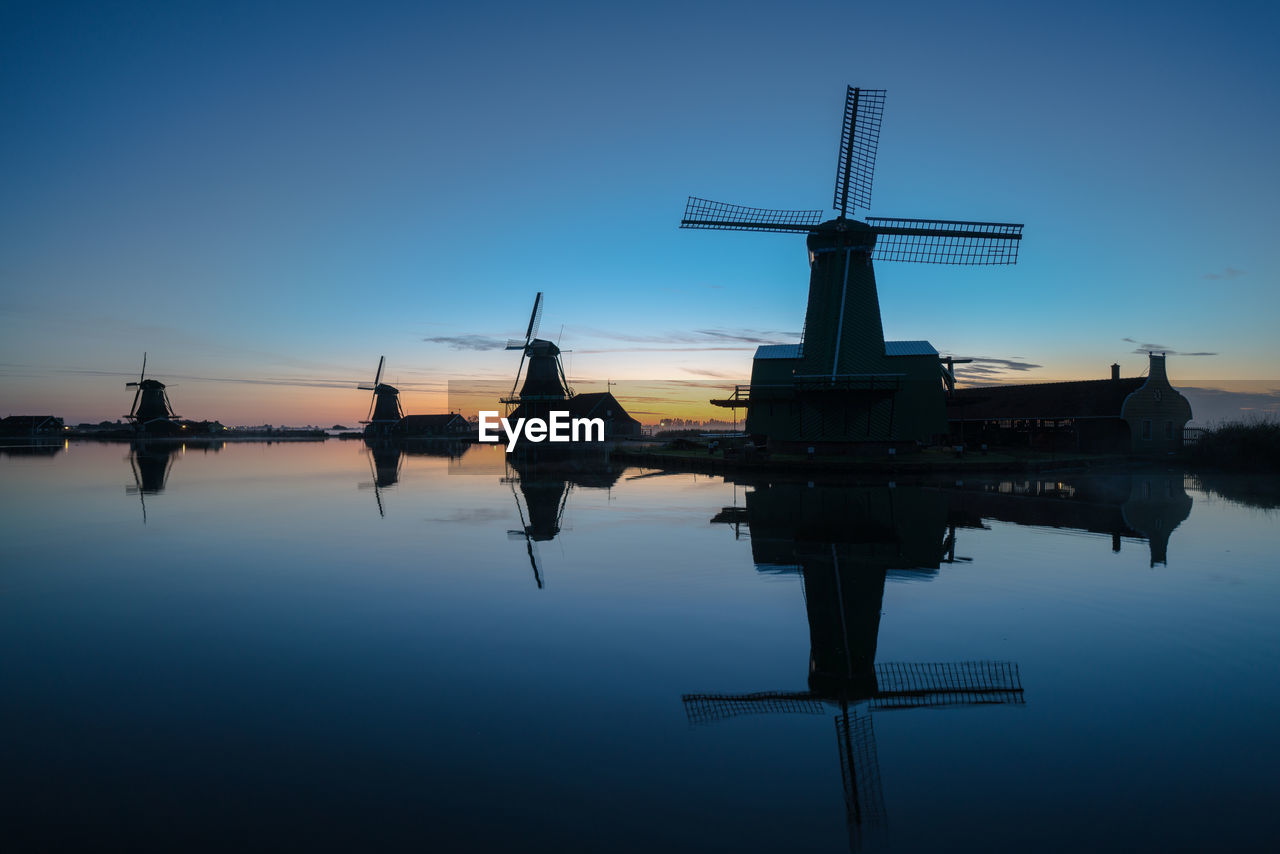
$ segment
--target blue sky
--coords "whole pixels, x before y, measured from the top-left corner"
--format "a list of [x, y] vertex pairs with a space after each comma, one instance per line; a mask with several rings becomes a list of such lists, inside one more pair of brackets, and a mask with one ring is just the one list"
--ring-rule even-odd
[[155, 376], [175, 380], [180, 413], [240, 423], [353, 421], [364, 413], [364, 396], [346, 386], [369, 377], [382, 353], [410, 411], [442, 410], [447, 380], [510, 376], [513, 353], [459, 346], [521, 334], [536, 290], [547, 292], [543, 335], [560, 336], [581, 389], [608, 378], [746, 381], [756, 340], [791, 340], [802, 324], [808, 276], [801, 236], [679, 231], [687, 194], [762, 207], [828, 207], [846, 83], [888, 90], [870, 215], [1025, 222], [1020, 264], [1006, 269], [883, 263], [876, 268], [886, 336], [929, 339], [943, 352], [1037, 366], [987, 375], [1018, 382], [1103, 376], [1113, 360], [1129, 375], [1145, 369], [1138, 344], [1216, 355], [1171, 357], [1174, 384], [1231, 380], [1278, 387], [1276, 198], [1280, 198], [1280, 64], [1275, 46], [1280, 14], [1269, 5], [730, 3], [564, 4], [6, 3], [0, 9], [0, 187], [0, 410], [55, 412], [73, 420], [118, 417], [130, 402], [122, 383], [147, 350]]

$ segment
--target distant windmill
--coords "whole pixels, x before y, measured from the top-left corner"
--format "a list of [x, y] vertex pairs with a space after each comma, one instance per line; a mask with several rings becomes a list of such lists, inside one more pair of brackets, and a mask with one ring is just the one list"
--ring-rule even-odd
[[359, 390], [369, 390], [373, 392], [368, 417], [362, 423], [366, 424], [365, 432], [366, 436], [387, 435], [400, 422], [403, 416], [399, 401], [399, 391], [396, 387], [380, 382], [381, 376], [385, 362], [385, 356], [381, 356], [372, 385], [358, 385]]
[[[1016, 263], [1023, 225], [1008, 223], [867, 217], [864, 222], [849, 217], [854, 206], [868, 207], [886, 91], [847, 87], [833, 202], [838, 217], [822, 222], [823, 211], [748, 208], [689, 196], [681, 228], [794, 233], [806, 234], [811, 269], [808, 307], [800, 344], [757, 350], [750, 391], [741, 388], [717, 405], [748, 409], [748, 431], [784, 441], [921, 439], [946, 432], [945, 414], [938, 390], [937, 351], [926, 341], [885, 342], [872, 261], [898, 261], [968, 265], [1006, 265]], [[792, 417], [790, 403], [796, 403], [799, 417]]]
[[[509, 339], [505, 350], [520, 350], [522, 354], [510, 395], [501, 401], [509, 407], [520, 405], [532, 405], [532, 414], [538, 410], [549, 408], [549, 402], [567, 400], [575, 394], [568, 384], [560, 357], [561, 351], [556, 344], [548, 340], [537, 338], [543, 307], [543, 292], [537, 292], [524, 339]], [[525, 379], [523, 385], [519, 382], [523, 371]], [[525, 367], [526, 358], [529, 364], [526, 372]]]
[[125, 418], [132, 422], [137, 432], [171, 432], [174, 428], [173, 421], [179, 417], [174, 413], [166, 392], [166, 386], [159, 381], [145, 377], [147, 355], [145, 351], [139, 381], [126, 383], [126, 387], [132, 387], [136, 389], [131, 411]]

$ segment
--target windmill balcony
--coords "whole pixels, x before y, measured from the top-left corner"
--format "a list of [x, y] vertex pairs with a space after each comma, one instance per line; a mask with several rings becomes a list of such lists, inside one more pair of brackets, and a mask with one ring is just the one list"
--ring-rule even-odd
[[750, 385], [742, 385], [740, 384], [735, 386], [733, 392], [726, 398], [710, 400], [710, 403], [716, 406], [733, 409], [740, 408], [747, 408], [750, 404]]

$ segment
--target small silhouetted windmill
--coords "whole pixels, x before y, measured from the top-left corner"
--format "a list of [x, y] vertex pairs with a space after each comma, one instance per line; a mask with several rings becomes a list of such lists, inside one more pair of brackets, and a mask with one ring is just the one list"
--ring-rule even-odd
[[[520, 350], [522, 354], [510, 395], [501, 401], [509, 407], [517, 405], [531, 405], [536, 409], [548, 408], [551, 401], [565, 401], [574, 394], [566, 379], [560, 357], [561, 351], [555, 343], [537, 337], [542, 314], [543, 292], [537, 292], [524, 339], [509, 339], [505, 350]], [[525, 378], [522, 386], [520, 382], [522, 371]], [[527, 372], [525, 368], [526, 358], [528, 362]]]
[[389, 433], [401, 419], [403, 415], [399, 401], [399, 391], [396, 387], [380, 382], [381, 376], [385, 362], [385, 356], [381, 356], [372, 385], [359, 385], [357, 389], [373, 391], [367, 420], [360, 422], [366, 424], [366, 434], [382, 434]]
[[748, 208], [689, 196], [681, 228], [806, 233], [811, 265], [810, 295], [801, 347], [802, 364], [795, 373], [807, 377], [830, 377], [830, 382], [875, 371], [885, 352], [872, 261], [899, 261], [967, 265], [1004, 265], [1016, 263], [1023, 225], [1010, 223], [867, 217], [864, 222], [849, 217], [855, 207], [868, 208], [886, 90], [847, 88], [833, 202], [838, 217], [823, 222], [821, 210], [788, 210]]
[[147, 355], [145, 351], [139, 381], [126, 383], [126, 387], [132, 387], [136, 389], [131, 411], [126, 417], [139, 432], [146, 432], [149, 427], [155, 427], [170, 422], [178, 417], [173, 411], [163, 383], [145, 377]]

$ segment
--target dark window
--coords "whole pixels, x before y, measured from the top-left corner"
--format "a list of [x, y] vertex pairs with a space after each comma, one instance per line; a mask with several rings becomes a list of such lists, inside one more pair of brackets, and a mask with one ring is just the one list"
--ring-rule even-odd
[[1144, 419], [1142, 423], [1142, 429], [1141, 436], [1142, 440], [1150, 440], [1152, 436], [1152, 423], [1150, 419]]

